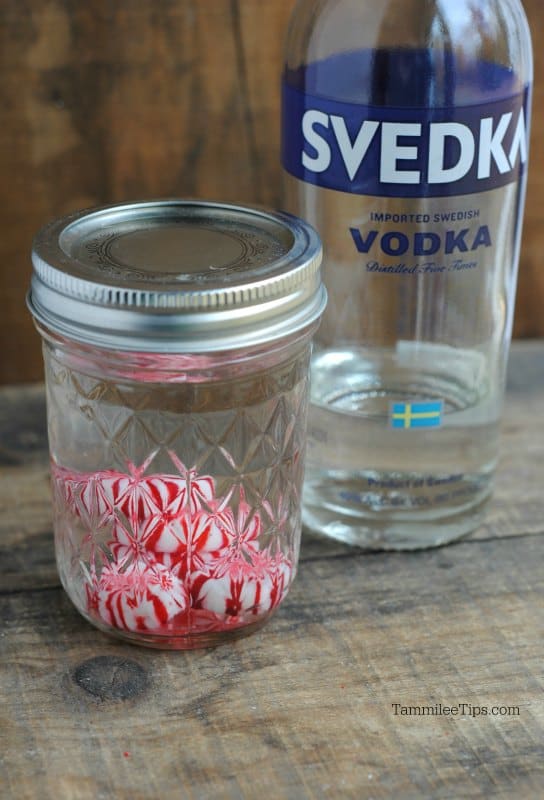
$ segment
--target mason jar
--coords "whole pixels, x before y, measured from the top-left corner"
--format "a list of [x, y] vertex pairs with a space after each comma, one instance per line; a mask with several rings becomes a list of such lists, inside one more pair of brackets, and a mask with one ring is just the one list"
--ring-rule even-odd
[[320, 277], [321, 245], [312, 227], [289, 215], [227, 204], [171, 200], [123, 204], [80, 212], [50, 223], [36, 237], [33, 250], [33, 278], [28, 303], [43, 341], [46, 383], [56, 554], [61, 583], [81, 615], [103, 631], [144, 645], [175, 649], [210, 646], [245, 635], [260, 627], [283, 601], [296, 573], [301, 529], [300, 497], [302, 487], [311, 341], [327, 299]]

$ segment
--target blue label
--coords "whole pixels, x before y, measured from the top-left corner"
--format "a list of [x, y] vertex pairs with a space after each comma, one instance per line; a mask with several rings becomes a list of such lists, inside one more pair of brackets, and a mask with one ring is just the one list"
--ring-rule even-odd
[[528, 91], [492, 103], [442, 108], [385, 107], [336, 101], [326, 97], [306, 93], [283, 81], [283, 102], [282, 159], [285, 169], [300, 180], [337, 191], [379, 197], [441, 197], [470, 194], [492, 190], [518, 180], [526, 165], [528, 148]]

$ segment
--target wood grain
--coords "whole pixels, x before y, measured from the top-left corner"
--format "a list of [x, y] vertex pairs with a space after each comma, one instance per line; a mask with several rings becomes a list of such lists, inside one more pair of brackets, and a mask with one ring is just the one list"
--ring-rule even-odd
[[[263, 632], [229, 647], [189, 654], [151, 653], [112, 642], [83, 623], [60, 590], [9, 594], [0, 598], [3, 625], [1, 678], [4, 787], [8, 797], [80, 800], [103, 798], [258, 798], [414, 798], [540, 798], [544, 775], [542, 681], [542, 537], [526, 537], [495, 542], [464, 543], [446, 551], [421, 553], [416, 556], [326, 557], [303, 563], [297, 583], [285, 607]], [[517, 716], [402, 717], [394, 714], [393, 703], [409, 706], [459, 705], [519, 707]]]
[[[190, 196], [278, 205], [280, 201], [279, 138], [279, 82], [284, 34], [293, 0], [173, 0], [107, 3], [66, 0], [3, 0], [0, 33], [0, 100], [2, 111], [0, 150], [2, 224], [0, 286], [3, 306], [0, 318], [0, 383], [37, 380], [42, 374], [39, 340], [23, 302], [30, 277], [29, 253], [33, 234], [48, 220], [76, 208], [150, 196]], [[531, 168], [515, 332], [520, 336], [544, 335], [544, 278], [539, 264], [544, 245], [544, 140], [540, 133], [544, 124], [544, 50], [540, 41], [544, 25], [544, 8], [539, 0], [524, 0], [535, 38], [536, 76]]]
[[[59, 586], [53, 556], [42, 387], [13, 387], [0, 390], [0, 745], [3, 797], [21, 800], [93, 800], [112, 797], [129, 800], [284, 797], [290, 800], [352, 798], [356, 800], [448, 800], [465, 798], [541, 799], [544, 779], [544, 532], [542, 496], [544, 373], [544, 343], [516, 343], [511, 361], [497, 489], [485, 525], [471, 538], [446, 548], [410, 554], [367, 554], [324, 539], [305, 537], [299, 574], [287, 601], [264, 631], [232, 645], [190, 653], [163, 653], [121, 644], [96, 631], [79, 616]], [[465, 704], [465, 715], [400, 715], [393, 705], [434, 707]], [[517, 707], [519, 714], [496, 716], [490, 712], [494, 706]]]

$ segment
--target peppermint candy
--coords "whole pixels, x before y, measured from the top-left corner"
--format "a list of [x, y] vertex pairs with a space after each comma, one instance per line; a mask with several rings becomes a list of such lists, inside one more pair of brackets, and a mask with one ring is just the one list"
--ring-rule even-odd
[[289, 563], [280, 556], [275, 559], [266, 559], [267, 564], [262, 558], [259, 566], [240, 560], [233, 562], [229, 570], [219, 576], [200, 573], [193, 576], [191, 590], [193, 607], [232, 617], [241, 617], [247, 619], [260, 616], [269, 612], [279, 605], [288, 590], [291, 578], [291, 568]]
[[155, 632], [168, 627], [175, 617], [189, 607], [189, 598], [185, 585], [171, 571], [159, 564], [151, 566], [143, 560], [135, 560], [123, 570], [114, 563], [106, 566], [101, 571], [93, 603], [101, 620], [112, 627], [130, 631], [144, 631]]
[[185, 510], [178, 517], [162, 519], [157, 522], [147, 541], [148, 547], [155, 555], [160, 562], [178, 570], [184, 577], [194, 571], [214, 565], [228, 548], [231, 540], [223, 515], [209, 513], [199, 510], [192, 514]]
[[[188, 470], [179, 462], [175, 461], [181, 475], [145, 475], [146, 464], [139, 468], [129, 465], [129, 474], [110, 471], [80, 474], [52, 465], [56, 500], [87, 529], [86, 539], [101, 528], [111, 531], [108, 547], [111, 558], [100, 568], [94, 560], [89, 569], [88, 611], [113, 628], [130, 631], [166, 632], [171, 635], [223, 630], [252, 622], [276, 608], [282, 601], [293, 578], [292, 561], [281, 554], [261, 550], [259, 540], [264, 528], [260, 514], [252, 511], [240, 486], [238, 503], [231, 503], [232, 494], [218, 498], [212, 476], [199, 476], [194, 469]], [[267, 515], [273, 518], [267, 503]]]

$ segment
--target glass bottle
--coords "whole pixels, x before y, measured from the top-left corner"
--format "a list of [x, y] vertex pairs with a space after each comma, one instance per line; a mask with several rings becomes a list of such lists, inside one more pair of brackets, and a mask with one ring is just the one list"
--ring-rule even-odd
[[477, 527], [491, 493], [498, 452], [499, 426], [512, 324], [526, 178], [533, 54], [527, 22], [520, 0], [299, 0], [290, 24], [283, 84], [282, 154], [287, 208], [314, 224], [324, 241], [324, 278], [330, 298], [314, 351], [307, 470], [303, 519], [308, 528], [366, 548], [409, 549], [439, 545], [465, 535]]

